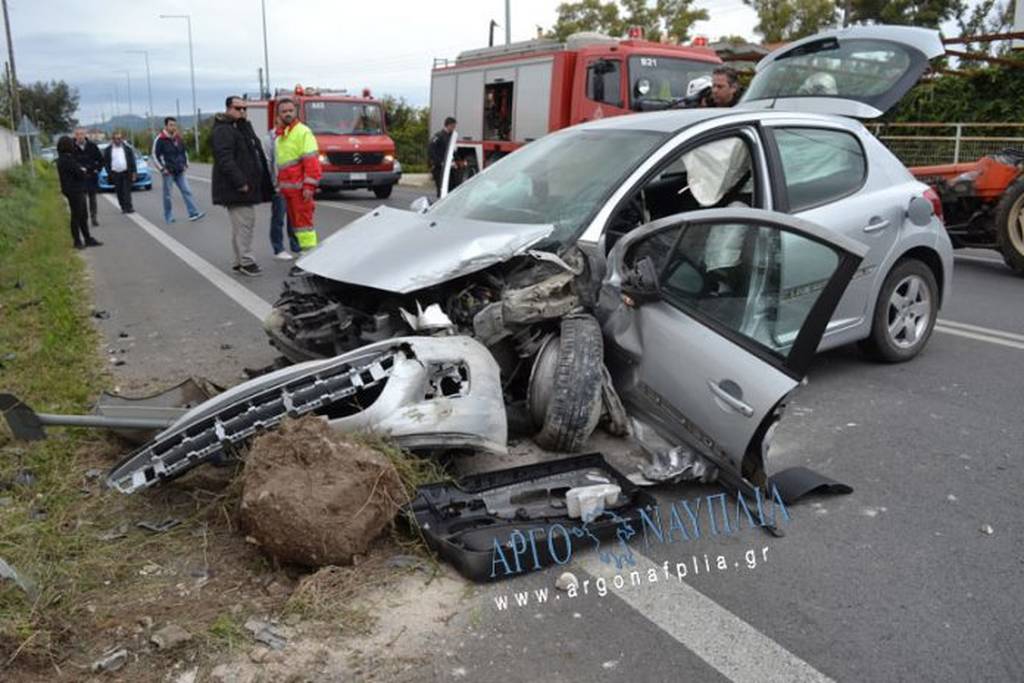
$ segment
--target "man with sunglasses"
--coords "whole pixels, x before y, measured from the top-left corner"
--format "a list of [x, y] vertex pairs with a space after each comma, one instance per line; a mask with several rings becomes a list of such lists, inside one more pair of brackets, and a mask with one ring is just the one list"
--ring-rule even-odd
[[252, 245], [256, 204], [268, 201], [272, 198], [273, 188], [262, 143], [247, 120], [247, 107], [244, 99], [230, 95], [226, 100], [226, 111], [216, 115], [212, 133], [214, 160], [212, 175], [212, 203], [226, 207], [232, 227], [232, 243], [235, 259], [232, 270], [238, 275], [255, 276], [263, 273], [252, 254]]

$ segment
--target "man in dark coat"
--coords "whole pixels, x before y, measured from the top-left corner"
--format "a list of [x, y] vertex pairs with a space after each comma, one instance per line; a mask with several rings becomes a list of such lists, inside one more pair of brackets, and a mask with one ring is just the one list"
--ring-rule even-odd
[[163, 180], [163, 205], [165, 222], [174, 223], [172, 200], [172, 186], [177, 186], [184, 200], [190, 221], [197, 221], [206, 215], [195, 204], [186, 176], [189, 163], [186, 147], [179, 132], [176, 117], [166, 117], [164, 127], [154, 141], [150, 158], [153, 163], [161, 173]]
[[251, 250], [255, 220], [255, 204], [272, 200], [273, 188], [263, 147], [247, 118], [247, 106], [244, 99], [230, 95], [226, 100], [226, 110], [215, 117], [212, 135], [214, 162], [211, 181], [212, 202], [227, 209], [232, 228], [232, 244], [235, 256], [235, 262], [232, 269], [237, 274], [249, 276], [261, 275], [262, 270], [255, 261]]
[[137, 168], [134, 150], [124, 141], [121, 132], [113, 132], [111, 144], [103, 151], [104, 163], [108, 179], [115, 189], [120, 207], [123, 213], [129, 214], [134, 212], [132, 201], [132, 186], [137, 177]]
[[88, 178], [86, 170], [76, 159], [76, 144], [69, 136], [62, 136], [57, 143], [58, 158], [57, 165], [61, 189], [69, 204], [71, 218], [70, 227], [75, 249], [82, 249], [88, 246], [101, 246], [102, 243], [92, 237], [88, 229], [86, 202], [85, 198]]
[[445, 119], [443, 128], [432, 136], [428, 146], [428, 165], [437, 190], [437, 197], [441, 197], [441, 189], [444, 175], [447, 153], [451, 138], [456, 126], [456, 119], [450, 116]]
[[85, 128], [75, 128], [74, 133], [74, 146], [73, 154], [75, 161], [86, 173], [85, 188], [85, 194], [88, 199], [88, 210], [93, 226], [98, 226], [97, 207], [98, 176], [104, 162], [103, 156], [97, 145], [87, 138]]

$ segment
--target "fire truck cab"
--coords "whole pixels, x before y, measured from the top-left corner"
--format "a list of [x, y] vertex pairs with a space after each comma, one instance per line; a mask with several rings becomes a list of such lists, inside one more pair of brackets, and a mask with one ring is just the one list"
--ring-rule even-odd
[[476, 149], [476, 162], [486, 164], [547, 133], [593, 119], [667, 107], [686, 96], [689, 83], [696, 78], [709, 76], [714, 68], [722, 63], [713, 50], [703, 46], [685, 46], [649, 42], [632, 33], [630, 39], [622, 40], [595, 33], [573, 34], [564, 44], [546, 38], [462, 52], [454, 61], [436, 60], [432, 73], [430, 110], [432, 131], [440, 129], [446, 116], [456, 117], [460, 149]]
[[[401, 177], [401, 165], [395, 157], [395, 144], [387, 132], [387, 115], [381, 102], [373, 98], [369, 90], [364, 90], [361, 96], [348, 95], [345, 91], [325, 91], [299, 85], [292, 91], [280, 90], [267, 102], [249, 102], [249, 119], [257, 129], [262, 125], [268, 130], [273, 126], [277, 103], [280, 98], [287, 97], [295, 101], [299, 120], [308, 125], [317, 138], [322, 174], [320, 188], [322, 192], [362, 188], [371, 189], [378, 198], [387, 198]], [[257, 119], [262, 115], [266, 117], [265, 123]]]

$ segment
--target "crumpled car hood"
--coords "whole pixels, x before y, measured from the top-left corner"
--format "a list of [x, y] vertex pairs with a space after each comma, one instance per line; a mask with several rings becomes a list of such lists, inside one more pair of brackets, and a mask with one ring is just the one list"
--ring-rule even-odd
[[500, 223], [448, 217], [434, 219], [431, 215], [382, 206], [339, 230], [314, 251], [298, 261], [297, 265], [307, 272], [335, 281], [404, 294], [473, 273], [506, 260], [524, 251], [549, 235], [553, 229], [552, 225]]

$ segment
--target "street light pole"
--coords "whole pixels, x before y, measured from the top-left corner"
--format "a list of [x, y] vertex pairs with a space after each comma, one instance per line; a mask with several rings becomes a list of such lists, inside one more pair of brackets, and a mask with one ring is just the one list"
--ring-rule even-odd
[[505, 0], [505, 44], [508, 45], [511, 43], [511, 0]]
[[195, 85], [193, 46], [191, 26], [191, 17], [186, 13], [181, 15], [159, 15], [163, 19], [185, 19], [187, 23], [189, 51], [191, 88], [192, 93], [193, 113], [193, 123], [196, 155], [198, 156], [199, 152], [199, 137], [198, 114]]
[[133, 109], [131, 93], [131, 85], [130, 70], [122, 70], [126, 76], [127, 84], [127, 91], [128, 113], [129, 117], [133, 115]]
[[[261, 0], [263, 37], [264, 57], [264, 71], [266, 87], [266, 93], [270, 93], [271, 91], [269, 65], [267, 32], [266, 15], [266, 0]], [[260, 96], [262, 100], [265, 93], [261, 91]]]
[[147, 123], [151, 138], [155, 138], [153, 123], [153, 117], [155, 114], [153, 107], [151, 83], [150, 68], [148, 54], [148, 50], [128, 50], [127, 53], [143, 54], [145, 59], [147, 84], [148, 106], [148, 110]]

